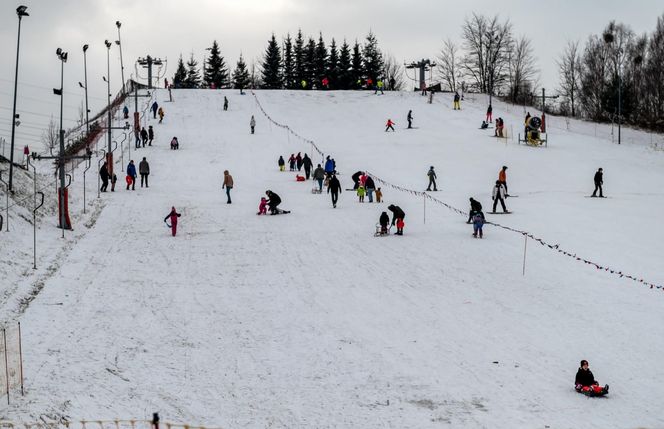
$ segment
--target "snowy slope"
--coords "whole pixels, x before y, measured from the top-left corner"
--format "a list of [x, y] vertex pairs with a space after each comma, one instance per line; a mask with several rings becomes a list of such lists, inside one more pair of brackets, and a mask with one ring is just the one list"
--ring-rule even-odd
[[[276, 159], [311, 148], [264, 119], [251, 95], [204, 90], [175, 92], [175, 103], [163, 102], [167, 119], [156, 127], [157, 145], [131, 153], [137, 163], [145, 155], [151, 165], [150, 188], [104, 195], [94, 225], [76, 241], [23, 317], [27, 395], [3, 413], [11, 420], [34, 420], [43, 415], [93, 419], [143, 417], [156, 410], [169, 420], [229, 427], [501, 427], [660, 427], [664, 424], [661, 356], [664, 352], [664, 293], [595, 269], [533, 243], [528, 248], [526, 275], [522, 276], [523, 236], [487, 226], [484, 240], [474, 240], [463, 216], [427, 203], [425, 224], [422, 198], [384, 188], [386, 204], [359, 204], [352, 192], [343, 192], [337, 209], [332, 209], [328, 196], [310, 194], [311, 183], [295, 183], [294, 173], [277, 171]], [[267, 113], [316, 143], [336, 159], [343, 188], [352, 187], [351, 173], [365, 168], [388, 182], [423, 191], [429, 164], [437, 167], [440, 191], [434, 196], [464, 210], [471, 195], [488, 207], [490, 189], [501, 165], [508, 165], [510, 192], [520, 197], [507, 201], [514, 215], [489, 218], [541, 237], [604, 264], [662, 284], [661, 259], [664, 231], [656, 222], [664, 203], [661, 187], [664, 154], [637, 143], [618, 146], [582, 133], [554, 132], [548, 149], [528, 148], [489, 137], [479, 129], [485, 100], [467, 101], [457, 113], [443, 94], [430, 106], [417, 94], [257, 91]], [[589, 400], [571, 389], [579, 359], [587, 358], [600, 382], [612, 385], [608, 398]], [[398, 203], [407, 213], [404, 237], [373, 238], [374, 224], [388, 203]], [[280, 194], [288, 216], [255, 216], [258, 203], [266, 188]], [[589, 199], [595, 169], [604, 167], [607, 199]], [[523, 112], [494, 103], [494, 113], [518, 130]], [[173, 204], [182, 214], [177, 238], [172, 237], [162, 221]], [[222, 170], [229, 169], [235, 180], [232, 206], [221, 192]], [[404, 131], [407, 109], [413, 109], [416, 130]], [[388, 116], [398, 123], [396, 133], [382, 132]], [[182, 150], [169, 151], [168, 141], [178, 135]], [[250, 115], [258, 120], [256, 135], [248, 135]], [[230, 98], [230, 111], [221, 112], [223, 94]], [[574, 123], [580, 130], [595, 125]]]

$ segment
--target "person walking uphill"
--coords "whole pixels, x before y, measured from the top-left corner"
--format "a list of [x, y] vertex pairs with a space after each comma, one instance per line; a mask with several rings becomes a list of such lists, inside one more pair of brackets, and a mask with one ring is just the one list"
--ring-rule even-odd
[[142, 147], [144, 148], [146, 145], [148, 141], [149, 136], [147, 130], [143, 127], [140, 133], [141, 138], [142, 142]]
[[176, 235], [178, 219], [181, 215], [182, 214], [177, 213], [175, 207], [172, 207], [172, 208], [169, 214], [164, 218], [164, 222], [167, 222], [167, 220], [170, 220], [171, 224], [170, 225], [172, 231], [172, 235], [173, 237]]
[[603, 169], [599, 168], [595, 174], [594, 176], [594, 180], [595, 188], [591, 196], [596, 198], [596, 194], [599, 189], [599, 197], [602, 198], [604, 197], [602, 188], [603, 182]]
[[302, 164], [305, 171], [305, 176], [307, 180], [309, 180], [311, 172], [311, 167], [312, 169], [313, 164], [311, 160], [305, 152], [303, 159], [302, 160]]
[[152, 143], [154, 139], [154, 131], [152, 126], [150, 125], [148, 129], [148, 146], [152, 146]]
[[409, 110], [407, 117], [408, 125], [407, 129], [412, 129], [412, 120], [413, 122], [412, 110]]
[[429, 183], [427, 189], [427, 191], [431, 191], [431, 187], [433, 184], [433, 191], [437, 191], [436, 179], [437, 177], [433, 166], [431, 166], [427, 174], [429, 178]]
[[339, 193], [341, 193], [341, 186], [339, 180], [333, 173], [329, 181], [327, 193], [331, 194], [332, 204], [335, 209], [338, 199]]
[[165, 113], [163, 107], [159, 107], [158, 111], [159, 119], [159, 123], [162, 123]]
[[313, 175], [313, 179], [317, 181], [318, 183], [319, 188], [319, 192], [323, 193], [322, 192], [323, 181], [325, 177], [325, 172], [323, 168], [322, 169], [321, 164], [318, 164], [316, 169], [314, 170]]
[[100, 178], [102, 182], [100, 189], [101, 192], [106, 192], [107, 190], [109, 178], [109, 173], [107, 167], [107, 162], [104, 162], [102, 166], [99, 171]]
[[224, 174], [224, 180], [222, 185], [222, 189], [226, 188], [227, 200], [227, 204], [231, 204], [231, 199], [230, 192], [233, 187], [234, 184], [232, 176], [230, 175], [228, 170], [225, 170], [223, 174]]
[[254, 116], [252, 115], [250, 120], [250, 124], [251, 134], [254, 134], [255, 130], [256, 122]]
[[142, 160], [139, 164], [139, 171], [141, 178], [141, 186], [142, 188], [145, 181], [145, 187], [149, 187], [148, 184], [148, 178], [150, 171], [149, 164], [144, 156]]
[[133, 160], [130, 160], [126, 170], [127, 172], [127, 185], [126, 190], [129, 190], [130, 186], [132, 186], [132, 190], [135, 190], [136, 176], [137, 178], [136, 168]]
[[155, 100], [151, 106], [151, 110], [153, 114], [153, 119], [156, 119], [156, 117], [158, 110], [159, 107], [157, 102]]

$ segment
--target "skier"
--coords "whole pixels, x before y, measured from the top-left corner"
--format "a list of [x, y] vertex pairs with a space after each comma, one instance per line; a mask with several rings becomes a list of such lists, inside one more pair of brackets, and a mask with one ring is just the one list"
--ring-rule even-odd
[[139, 164], [139, 173], [141, 177], [141, 186], [142, 188], [145, 181], [145, 187], [149, 187], [148, 182], [148, 178], [150, 171], [149, 164], [144, 156], [142, 160]]
[[407, 129], [412, 129], [412, 120], [413, 122], [412, 110], [409, 110], [407, 117], [408, 125]]
[[127, 106], [126, 105], [123, 107], [123, 111], [124, 119], [128, 119], [129, 110]]
[[179, 142], [176, 136], [175, 138], [175, 135], [171, 141], [170, 146], [171, 150], [175, 150], [179, 149]]
[[376, 201], [377, 203], [381, 203], [382, 201], [382, 192], [380, 187], [379, 186], [376, 190]]
[[108, 186], [109, 174], [107, 166], [107, 162], [104, 162], [102, 166], [99, 171], [100, 178], [102, 182], [100, 189], [101, 192], [106, 192]]
[[331, 175], [334, 173], [335, 169], [335, 164], [333, 160], [331, 159], [329, 155], [326, 158], [325, 166], [324, 168], [325, 172], [327, 175]]
[[395, 129], [393, 127], [393, 126], [395, 123], [390, 119], [388, 119], [386, 125], [386, 127], [385, 132], [387, 132], [390, 128], [394, 133]]
[[339, 193], [341, 193], [341, 187], [340, 183], [335, 174], [332, 174], [331, 178], [330, 178], [328, 186], [327, 193], [331, 194], [332, 203], [334, 208], [336, 208]]
[[133, 160], [130, 160], [126, 170], [127, 172], [127, 178], [126, 176], [127, 185], [126, 190], [129, 190], [130, 186], [132, 186], [132, 190], [135, 190], [136, 176], [137, 176], [136, 172], [136, 168]]
[[157, 102], [155, 100], [151, 106], [151, 110], [153, 114], [153, 119], [156, 119], [157, 112], [159, 107]]
[[295, 171], [296, 167], [296, 158], [294, 154], [291, 154], [290, 158], [289, 156], [289, 167], [290, 171]]
[[224, 96], [224, 99], [223, 110], [226, 111], [228, 110], [228, 106], [229, 104], [228, 100], [226, 96]]
[[505, 190], [505, 197], [509, 197], [507, 184], [506, 181], [506, 170], [509, 168], [506, 166], [502, 166], [502, 168], [499, 173], [498, 181], [502, 184]]
[[482, 207], [481, 203], [477, 201], [473, 198], [472, 197], [468, 200], [470, 200], [470, 206], [469, 217], [466, 224], [470, 224], [472, 220], [473, 216], [476, 212], [480, 212], [482, 211]]
[[172, 207], [172, 208], [169, 214], [164, 218], [164, 222], [165, 222], [170, 219], [171, 224], [170, 226], [172, 231], [172, 235], [173, 237], [176, 235], [178, 219], [181, 215], [182, 214], [177, 213], [175, 207]]
[[359, 202], [362, 203], [364, 202], [364, 197], [366, 193], [364, 186], [360, 185], [357, 189], [357, 194], [359, 198]]
[[227, 200], [227, 204], [231, 204], [231, 199], [230, 192], [234, 185], [233, 179], [228, 170], [224, 170], [223, 175], [224, 173], [224, 181], [223, 179], [222, 189], [226, 189]]
[[454, 99], [454, 109], [452, 110], [460, 110], [460, 96], [458, 92], [455, 92]]
[[365, 182], [364, 186], [370, 203], [373, 203], [373, 193], [375, 189], [375, 184], [373, 179], [369, 176], [367, 176]]
[[384, 235], [388, 233], [389, 216], [388, 215], [385, 211], [383, 211], [379, 218], [380, 230], [380, 234]]
[[150, 125], [148, 129], [148, 140], [149, 138], [148, 146], [151, 146], [154, 138], [154, 131], [152, 126]]
[[492, 123], [492, 106], [490, 103], [487, 109], [486, 118], [486, 122], [490, 123], [491, 121]]
[[296, 161], [296, 163], [297, 171], [301, 171], [302, 165], [302, 159], [301, 152], [298, 152], [298, 153], [295, 159]]
[[252, 115], [250, 120], [250, 124], [251, 134], [254, 134], [256, 123], [254, 116]]
[[482, 211], [480, 209], [479, 211], [475, 211], [472, 215], [473, 225], [473, 237], [477, 238], [477, 237], [479, 233], [479, 238], [483, 238], [483, 233], [482, 228], [485, 221], [485, 217]]
[[427, 191], [431, 191], [432, 184], [434, 188], [433, 191], [437, 191], [437, 187], [435, 179], [437, 178], [435, 171], [433, 166], [431, 166], [427, 174], [429, 178], [429, 184], [427, 188]]
[[[392, 221], [392, 226], [394, 226], [396, 222], [400, 219], [403, 221], [405, 218], [405, 212], [398, 206], [393, 205], [389, 205], [388, 208], [392, 213], [393, 214]], [[396, 234], [401, 235], [403, 234], [399, 234], [398, 230]]]
[[159, 123], [162, 123], [165, 113], [163, 107], [159, 107], [158, 109], [158, 113], [160, 120], [159, 118]]
[[505, 198], [505, 191], [503, 186], [500, 181], [497, 180], [493, 189], [492, 196], [493, 202], [494, 200], [493, 206], [492, 213], [496, 213], [496, 209], [498, 202], [500, 202], [504, 213], [509, 213], [506, 208], [504, 200]]
[[[280, 213], [280, 211], [277, 207], [281, 202], [281, 198], [275, 193], [270, 190], [267, 190], [266, 193], [268, 200], [267, 202], [269, 209], [271, 215], [275, 215]], [[288, 213], [290, 212], [285, 212]]]
[[313, 179], [317, 181], [319, 186], [319, 192], [323, 193], [322, 192], [323, 181], [325, 176], [325, 172], [323, 168], [322, 169], [321, 164], [318, 164], [316, 169], [314, 170], [313, 175]]
[[261, 199], [259, 205], [259, 210], [257, 214], [258, 215], [266, 215], [267, 213], [267, 200], [265, 197], [261, 197]]
[[608, 393], [609, 388], [608, 384], [603, 387], [599, 386], [599, 383], [594, 379], [594, 375], [589, 368], [588, 360], [581, 360], [580, 365], [575, 378], [575, 390], [578, 392], [590, 395], [603, 395]]
[[142, 142], [142, 147], [145, 147], [149, 137], [147, 130], [143, 127], [140, 133], [141, 138]]
[[603, 169], [599, 168], [597, 172], [596, 172], [594, 176], [594, 180], [595, 188], [591, 196], [596, 198], [596, 194], [599, 189], [599, 197], [603, 199], [603, 192], [602, 188], [603, 182]]
[[281, 171], [285, 171], [285, 159], [284, 161], [283, 156], [280, 155], [280, 156], [278, 160], [278, 164], [280, 172]]
[[357, 190], [360, 185], [360, 178], [363, 174], [363, 172], [361, 171], [356, 171], [351, 177], [352, 181], [353, 179], [354, 185], [353, 190]]
[[302, 160], [302, 166], [304, 167], [306, 180], [309, 180], [311, 171], [313, 164], [311, 160], [305, 152], [303, 159]]

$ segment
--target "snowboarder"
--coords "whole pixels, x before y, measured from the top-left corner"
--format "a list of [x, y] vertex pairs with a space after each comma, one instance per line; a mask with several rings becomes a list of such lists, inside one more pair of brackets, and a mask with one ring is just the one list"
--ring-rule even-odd
[[431, 191], [431, 187], [433, 184], [433, 191], [437, 191], [436, 179], [437, 177], [433, 166], [431, 166], [427, 174], [429, 178], [429, 183], [427, 189], [427, 191]]
[[322, 192], [323, 181], [325, 177], [325, 172], [323, 168], [322, 169], [321, 164], [317, 164], [317, 168], [314, 170], [313, 175], [313, 179], [317, 181], [318, 183], [319, 188], [319, 192]]
[[493, 189], [492, 196], [493, 202], [494, 200], [493, 206], [492, 213], [496, 213], [496, 209], [498, 202], [500, 202], [504, 213], [509, 213], [506, 208], [504, 200], [505, 198], [505, 191], [503, 186], [500, 181], [497, 180]]
[[360, 185], [357, 189], [357, 194], [359, 198], [359, 202], [362, 203], [364, 202], [364, 197], [366, 193], [364, 186]]
[[227, 98], [225, 95], [224, 98], [223, 110], [226, 111], [228, 110], [229, 103]]
[[408, 125], [407, 129], [412, 129], [412, 120], [413, 122], [412, 110], [409, 110], [407, 117]]
[[498, 181], [502, 184], [505, 190], [505, 197], [509, 197], [507, 184], [506, 181], [506, 170], [509, 168], [506, 166], [502, 166], [502, 168], [499, 173]]
[[179, 143], [178, 138], [174, 136], [172, 140], [171, 141], [170, 146], [171, 150], [175, 150], [179, 149]]
[[224, 170], [223, 175], [224, 173], [224, 178], [222, 186], [222, 189], [226, 189], [227, 200], [227, 204], [231, 204], [231, 199], [230, 192], [234, 185], [232, 176], [230, 175], [228, 170]]
[[135, 186], [137, 174], [136, 173], [136, 168], [133, 160], [130, 160], [126, 170], [127, 172], [127, 185], [126, 190], [129, 190], [130, 186], [132, 186], [132, 190], [135, 190]]
[[140, 133], [141, 138], [142, 142], [142, 147], [145, 147], [148, 141], [149, 136], [147, 130], [143, 127]]
[[169, 214], [164, 218], [164, 222], [167, 222], [167, 220], [170, 220], [171, 224], [169, 225], [171, 228], [173, 237], [176, 235], [178, 219], [181, 215], [182, 214], [177, 213], [175, 207], [172, 207], [172, 208]]
[[155, 100], [151, 106], [151, 110], [153, 114], [153, 119], [156, 119], [156, 116], [158, 111], [158, 107], [159, 107], [157, 102]]
[[266, 215], [267, 213], [267, 200], [265, 197], [261, 197], [261, 199], [259, 205], [259, 210], [257, 214], [258, 215]]
[[294, 154], [291, 154], [290, 158], [289, 156], [289, 167], [290, 171], [295, 171], [296, 167], [296, 159]]
[[252, 115], [250, 120], [250, 124], [251, 134], [254, 134], [255, 130], [256, 122], [254, 116]]
[[159, 107], [158, 110], [159, 119], [159, 123], [162, 123], [165, 113], [163, 107]]
[[480, 129], [488, 129], [489, 124], [485, 121], [483, 119]]
[[603, 198], [603, 192], [602, 188], [603, 182], [603, 169], [599, 168], [595, 174], [594, 176], [594, 180], [595, 188], [591, 196], [596, 198], [596, 194], [599, 189], [599, 197]]
[[340, 183], [335, 174], [332, 174], [331, 178], [330, 178], [328, 186], [327, 193], [331, 194], [332, 204], [335, 209], [338, 199], [339, 193], [341, 193], [341, 187]]
[[100, 189], [101, 192], [106, 192], [107, 190], [109, 178], [109, 174], [107, 166], [107, 162], [104, 162], [102, 166], [99, 171], [100, 178], [102, 182]]
[[376, 201], [377, 203], [381, 203], [382, 201], [382, 192], [380, 187], [379, 186], [376, 190]]
[[301, 152], [298, 152], [298, 153], [295, 159], [296, 163], [297, 171], [301, 171], [302, 165], [302, 159]]
[[[397, 221], [397, 220], [401, 219], [403, 221], [405, 218], [405, 212], [398, 206], [393, 205], [389, 205], [388, 208], [393, 214], [392, 222], [392, 226], [394, 226]], [[398, 230], [396, 234], [401, 235], [403, 234], [399, 234]]]
[[285, 171], [285, 159], [284, 161], [283, 156], [280, 155], [280, 156], [278, 160], [278, 164], [280, 172], [281, 171]]
[[454, 99], [454, 109], [452, 110], [460, 110], [460, 96], [458, 92], [455, 92]]
[[386, 127], [385, 132], [386, 132], [391, 129], [394, 133], [395, 130], [393, 126], [395, 123], [390, 119], [388, 119], [386, 125]]
[[124, 119], [128, 119], [129, 110], [127, 106], [125, 105], [123, 108], [123, 113]]
[[383, 211], [379, 218], [380, 230], [380, 234], [387, 234], [388, 232], [389, 217], [387, 213]]
[[608, 384], [603, 387], [599, 386], [599, 383], [594, 379], [594, 375], [589, 368], [588, 360], [581, 360], [580, 365], [575, 378], [575, 391], [586, 394], [590, 396], [600, 396], [608, 393], [609, 388]]
[[151, 146], [154, 138], [154, 131], [152, 126], [150, 125], [148, 129], [148, 137], [149, 143], [148, 141], [148, 146]]
[[487, 109], [486, 118], [486, 122], [488, 123], [492, 122], [492, 106], [490, 103]]
[[311, 167], [312, 169], [313, 164], [311, 160], [305, 152], [303, 159], [302, 160], [302, 166], [304, 167], [306, 180], [309, 180], [311, 172]]
[[361, 171], [356, 171], [351, 177], [352, 181], [353, 179], [354, 185], [353, 190], [357, 190], [360, 185], [360, 178], [363, 174], [363, 172]]
[[473, 216], [476, 212], [480, 212], [482, 211], [482, 207], [481, 203], [477, 201], [473, 198], [472, 197], [468, 200], [470, 200], [470, 206], [469, 217], [466, 224], [470, 224], [472, 220]]
[[375, 185], [374, 181], [370, 176], [366, 176], [366, 178], [364, 186], [365, 187], [369, 202], [373, 204], [373, 194], [375, 189]]
[[326, 158], [325, 166], [324, 169], [326, 174], [328, 175], [332, 175], [335, 171], [335, 165], [334, 160], [331, 159], [329, 155]]
[[482, 211], [480, 209], [479, 211], [475, 211], [473, 215], [472, 214], [473, 226], [473, 237], [477, 238], [477, 237], [479, 233], [479, 238], [483, 238], [483, 233], [482, 229], [483, 225], [485, 222], [485, 217]]
[[142, 188], [145, 181], [145, 187], [149, 187], [148, 184], [148, 178], [150, 171], [149, 164], [144, 156], [142, 160], [139, 164], [139, 173], [141, 177], [141, 186]]

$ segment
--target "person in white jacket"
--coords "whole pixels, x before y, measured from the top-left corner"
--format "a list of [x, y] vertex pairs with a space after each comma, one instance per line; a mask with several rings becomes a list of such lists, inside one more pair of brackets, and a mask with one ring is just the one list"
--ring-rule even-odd
[[493, 189], [492, 197], [493, 201], [493, 207], [492, 212], [496, 213], [496, 208], [499, 201], [502, 207], [504, 213], [509, 213], [506, 208], [504, 200], [505, 200], [505, 189], [502, 183], [497, 180]]

